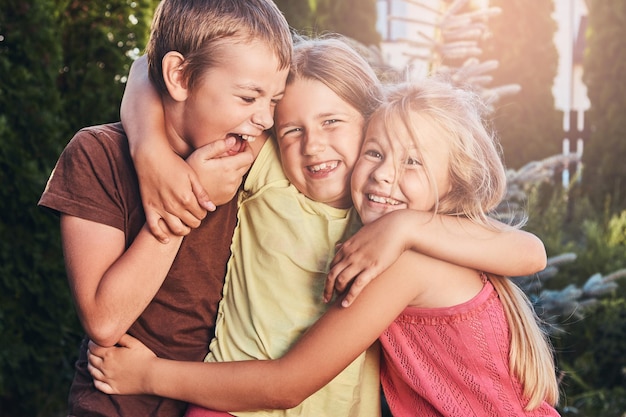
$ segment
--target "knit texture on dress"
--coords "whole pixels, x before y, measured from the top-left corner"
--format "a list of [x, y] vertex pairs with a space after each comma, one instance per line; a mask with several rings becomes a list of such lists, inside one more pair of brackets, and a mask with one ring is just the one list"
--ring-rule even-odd
[[428, 309], [408, 307], [383, 334], [380, 339], [384, 354], [381, 366], [381, 379], [386, 398], [394, 417], [413, 416], [428, 417], [433, 416], [480, 417], [531, 416], [559, 416], [556, 410], [545, 402], [531, 413], [524, 410], [526, 403], [522, 396], [522, 386], [509, 372], [509, 329], [502, 305], [491, 283], [487, 282], [479, 294], [470, 301], [453, 307]]

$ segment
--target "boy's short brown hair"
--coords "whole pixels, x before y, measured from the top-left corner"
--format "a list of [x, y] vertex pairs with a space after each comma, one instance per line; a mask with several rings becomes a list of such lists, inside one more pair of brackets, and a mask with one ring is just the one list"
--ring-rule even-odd
[[222, 48], [233, 42], [246, 42], [257, 40], [266, 43], [278, 58], [280, 69], [288, 68], [291, 63], [292, 41], [289, 26], [283, 15], [272, 0], [162, 0], [155, 12], [151, 30], [151, 35], [147, 49], [150, 78], [161, 94], [168, 94], [163, 78], [162, 67], [163, 58], [169, 51], [176, 51], [182, 54], [186, 60], [183, 70], [188, 89], [193, 90], [194, 85], [207, 69], [218, 65]]

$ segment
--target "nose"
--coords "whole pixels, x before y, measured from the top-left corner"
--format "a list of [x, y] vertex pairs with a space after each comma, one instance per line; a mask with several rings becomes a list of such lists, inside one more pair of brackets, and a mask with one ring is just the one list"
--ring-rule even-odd
[[397, 172], [397, 168], [392, 158], [385, 158], [379, 162], [379, 163], [374, 169], [372, 173], [372, 178], [377, 182], [394, 183], [396, 174]]
[[326, 147], [326, 143], [323, 134], [319, 133], [315, 133], [308, 131], [304, 136], [302, 143], [302, 151], [304, 155], [316, 155], [324, 151]]
[[269, 105], [264, 105], [259, 107], [252, 117], [252, 122], [256, 125], [262, 128], [262, 130], [267, 130], [271, 128], [274, 124], [273, 113], [273, 107]]

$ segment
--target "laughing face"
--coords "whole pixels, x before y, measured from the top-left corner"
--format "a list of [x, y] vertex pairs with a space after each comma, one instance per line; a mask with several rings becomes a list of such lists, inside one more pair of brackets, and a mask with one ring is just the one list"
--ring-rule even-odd
[[251, 141], [273, 126], [274, 109], [284, 91], [287, 69], [278, 71], [279, 62], [267, 45], [258, 41], [250, 42], [234, 42], [223, 50], [216, 66], [212, 67], [199, 79], [193, 92], [185, 102], [182, 124], [184, 148], [178, 153], [187, 154], [199, 147], [231, 136], [238, 139], [234, 151], [242, 150], [246, 140]]
[[351, 206], [349, 187], [351, 174], [358, 155], [363, 136], [364, 118], [356, 109], [343, 100], [323, 83], [315, 80], [299, 78], [286, 87], [284, 97], [277, 106], [276, 115], [276, 133], [284, 171], [291, 183], [301, 192], [311, 199], [338, 208], [347, 208]]
[[440, 199], [450, 190], [448, 144], [441, 136], [446, 134], [429, 119], [414, 113], [415, 124], [419, 127], [419, 151], [406, 130], [400, 127], [401, 122], [395, 123], [396, 130], [391, 138], [380, 117], [375, 116], [369, 123], [363, 146], [352, 177], [352, 197], [356, 208], [364, 224], [374, 221], [386, 213], [400, 209], [410, 209], [422, 211], [432, 211]]

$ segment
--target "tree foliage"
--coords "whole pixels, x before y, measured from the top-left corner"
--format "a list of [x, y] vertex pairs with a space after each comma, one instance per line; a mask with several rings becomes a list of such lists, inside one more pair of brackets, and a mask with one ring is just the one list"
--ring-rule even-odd
[[326, 33], [338, 33], [349, 37], [365, 45], [378, 45], [381, 39], [380, 35], [376, 30], [376, 0], [275, 0], [275, 2], [285, 15], [290, 25], [300, 33], [307, 35], [318, 35]]
[[317, 0], [315, 12], [316, 16], [315, 25], [319, 34], [325, 31], [335, 32], [340, 33], [353, 39], [367, 46], [380, 44], [381, 35], [376, 31], [376, 22], [377, 18], [376, 9], [376, 0], [345, 0], [341, 1], [333, 0]]
[[58, 135], [66, 131], [66, 124], [62, 117], [62, 103], [56, 85], [56, 79], [60, 65], [60, 30], [54, 23], [56, 12], [53, 2], [39, 2], [31, 4], [13, 0], [0, 7], [0, 145], [0, 204], [1, 208], [0, 233], [0, 324], [0, 399], [2, 413], [21, 415], [28, 409], [26, 403], [46, 405], [57, 400], [60, 388], [66, 391], [72, 366], [68, 361], [66, 344], [74, 344], [71, 324], [76, 322], [64, 277], [56, 223], [34, 206], [45, 184], [45, 176], [60, 148]]
[[[125, 52], [145, 42], [150, 17], [156, 1], [132, 1], [123, 0], [99, 2], [44, 0], [33, 2], [2, 0], [0, 7], [0, 184], [0, 233], [3, 238], [0, 242], [0, 415], [14, 416], [45, 415], [64, 409], [65, 400], [73, 372], [73, 363], [81, 333], [66, 282], [57, 219], [36, 206], [47, 179], [61, 150], [75, 130], [82, 126], [116, 119], [123, 86], [119, 77], [127, 72], [131, 59]], [[138, 18], [135, 24], [127, 18], [132, 14]]]
[[314, 19], [309, 0], [275, 0], [275, 3], [285, 16], [290, 26], [300, 32], [308, 33], [312, 33]]
[[119, 120], [119, 105], [123, 90], [125, 77], [128, 73], [133, 56], [139, 56], [146, 43], [152, 14], [158, 1], [154, 0], [119, 0], [99, 2], [95, 1], [67, 0], [61, 2], [60, 24], [63, 30], [62, 35], [63, 66], [58, 81], [59, 88], [65, 105], [65, 111], [73, 130], [90, 124], [109, 122]]
[[588, 21], [587, 44], [584, 60], [584, 77], [591, 105], [588, 115], [588, 120], [591, 125], [590, 139], [585, 145], [583, 160], [585, 166], [583, 178], [583, 187], [599, 210], [607, 209], [613, 212], [618, 212], [626, 207], [626, 165], [623, 160], [626, 150], [626, 86], [625, 78], [626, 70], [626, 3], [597, 0], [589, 0], [588, 4], [589, 10]]
[[521, 91], [500, 101], [493, 116], [502, 146], [507, 167], [517, 169], [529, 162], [546, 158], [560, 152], [562, 136], [562, 115], [554, 108], [554, 100], [551, 88], [557, 72], [558, 56], [553, 40], [556, 24], [551, 15], [553, 11], [553, 2], [541, 0], [492, 0], [489, 5], [501, 8], [503, 13], [490, 19], [488, 23], [491, 33], [490, 38], [484, 42], [482, 60], [495, 59], [499, 62], [499, 67], [493, 72], [494, 84], [499, 85], [513, 83], [521, 85]]

